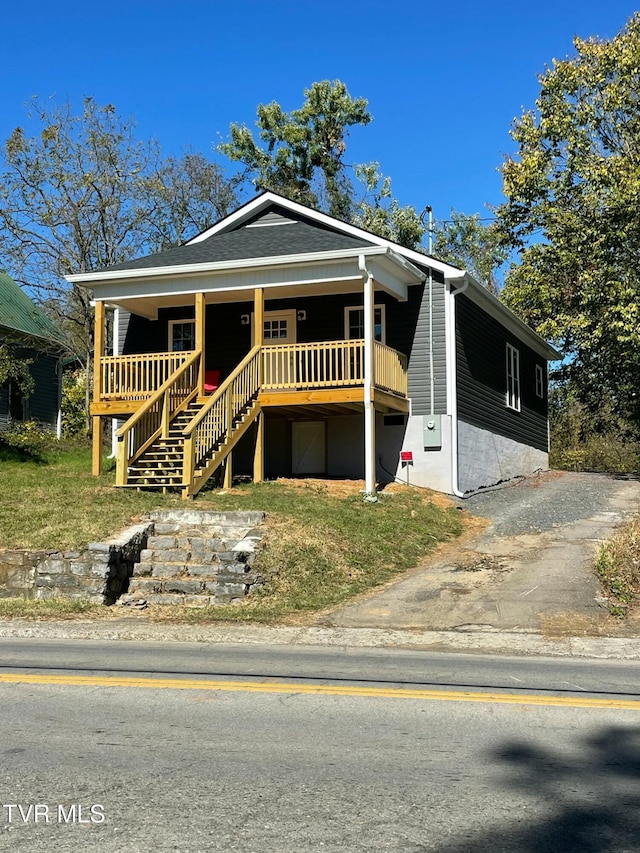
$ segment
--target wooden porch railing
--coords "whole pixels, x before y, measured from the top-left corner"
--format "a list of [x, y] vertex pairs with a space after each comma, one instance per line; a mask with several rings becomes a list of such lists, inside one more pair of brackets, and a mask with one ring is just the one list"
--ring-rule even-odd
[[374, 341], [374, 383], [376, 387], [403, 397], [408, 397], [408, 385], [407, 356], [377, 341]]
[[147, 399], [153, 395], [181, 365], [195, 354], [191, 351], [104, 357], [100, 358], [101, 376], [100, 390], [95, 402], [104, 402], [112, 400], [125, 401], [135, 401]]
[[[234, 424], [242, 413], [248, 410], [257, 399], [260, 388], [261, 370], [260, 347], [256, 345], [220, 386], [189, 424], [183, 433], [184, 441], [183, 486], [195, 493], [200, 485], [194, 482], [194, 475], [197, 469], [206, 468], [217, 448], [224, 444], [230, 445], [234, 429]], [[204, 482], [210, 475], [211, 471], [205, 470], [200, 477]], [[213, 462], [219, 464], [218, 460]]]
[[265, 345], [262, 352], [263, 368], [262, 390], [281, 389], [300, 389], [325, 388], [362, 385], [364, 381], [364, 340], [350, 340], [297, 344]]
[[123, 486], [127, 484], [127, 474], [129, 466], [149, 447], [158, 436], [167, 436], [171, 419], [180, 408], [187, 406], [189, 402], [197, 396], [197, 384], [200, 353], [192, 351], [183, 362], [140, 407], [116, 433], [118, 441], [116, 472], [116, 485]]
[[[261, 390], [286, 390], [327, 389], [351, 386], [356, 387], [364, 385], [364, 340], [357, 339], [314, 343], [264, 345], [259, 356], [261, 371]], [[103, 386], [99, 400], [147, 402], [186, 363], [191, 363], [196, 353], [192, 352], [171, 353], [101, 358]], [[405, 398], [408, 393], [406, 356], [379, 342], [374, 342], [374, 386]]]

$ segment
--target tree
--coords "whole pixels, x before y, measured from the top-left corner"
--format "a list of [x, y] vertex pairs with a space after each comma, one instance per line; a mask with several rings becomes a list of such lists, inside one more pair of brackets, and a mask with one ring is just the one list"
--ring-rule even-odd
[[137, 140], [133, 120], [120, 118], [112, 105], [100, 106], [91, 98], [85, 98], [81, 114], [75, 115], [69, 103], [59, 107], [55, 102], [32, 101], [30, 116], [39, 129], [39, 134], [30, 137], [18, 126], [5, 143], [0, 182], [0, 227], [4, 261], [16, 279], [28, 286], [67, 332], [71, 353], [80, 359], [89, 374], [94, 332], [90, 291], [66, 283], [64, 275], [94, 270], [178, 243], [208, 226], [234, 202], [233, 193], [222, 177], [221, 169], [195, 153], [163, 161], [157, 142]]
[[[275, 101], [257, 107], [259, 138], [263, 144], [256, 140], [252, 131], [244, 125], [231, 124], [229, 141], [219, 145], [218, 150], [234, 161], [244, 165], [240, 180], [249, 181], [256, 190], [271, 190], [299, 203], [325, 211], [331, 215], [413, 248], [418, 246], [424, 230], [413, 207], [401, 207], [391, 195], [390, 179], [380, 175], [378, 163], [350, 167], [344, 161], [349, 127], [365, 126], [372, 121], [365, 99], [351, 97], [344, 83], [324, 80], [304, 90], [305, 100], [301, 108], [288, 113]], [[360, 200], [355, 199], [357, 191], [349, 175], [352, 167], [363, 195]]]
[[380, 174], [378, 162], [355, 166], [356, 178], [364, 189], [364, 195], [355, 207], [352, 217], [353, 224], [408, 248], [419, 250], [422, 239], [426, 230], [414, 208], [409, 205], [402, 207], [392, 194], [390, 177]]
[[640, 430], [640, 272], [640, 231], [637, 213], [640, 203], [640, 15], [635, 15], [618, 35], [610, 41], [575, 39], [576, 56], [556, 62], [540, 77], [541, 92], [535, 107], [514, 122], [512, 134], [519, 148], [516, 156], [507, 159], [502, 169], [506, 203], [499, 208], [500, 228], [510, 244], [519, 250], [519, 263], [509, 271], [503, 296], [508, 304], [567, 354], [562, 370], [562, 379], [574, 383], [580, 400], [591, 413], [612, 406], [613, 414]]
[[482, 222], [479, 214], [467, 215], [451, 210], [451, 221], [436, 223], [434, 231], [435, 236], [433, 251], [434, 256], [446, 262], [465, 269], [497, 296], [500, 290], [500, 283], [498, 277], [498, 270], [509, 258], [509, 249], [503, 242], [501, 233], [493, 222], [487, 225]]
[[29, 370], [32, 360], [23, 358], [18, 355], [15, 347], [8, 342], [2, 342], [0, 345], [0, 388], [7, 383], [13, 383], [24, 397], [28, 397], [33, 393], [34, 387], [34, 381]]
[[257, 109], [259, 137], [267, 146], [262, 148], [255, 140], [252, 132], [244, 125], [232, 124], [230, 128], [231, 141], [218, 146], [220, 151], [234, 161], [244, 164], [243, 177], [251, 181], [257, 190], [271, 190], [301, 203], [314, 207], [324, 206], [331, 215], [348, 220], [351, 213], [352, 189], [343, 159], [346, 148], [346, 137], [350, 126], [368, 124], [372, 119], [365, 99], [351, 97], [344, 83], [337, 80], [332, 82], [324, 80], [304, 90], [305, 101], [300, 109], [287, 114], [275, 100], [267, 105], [260, 104]]

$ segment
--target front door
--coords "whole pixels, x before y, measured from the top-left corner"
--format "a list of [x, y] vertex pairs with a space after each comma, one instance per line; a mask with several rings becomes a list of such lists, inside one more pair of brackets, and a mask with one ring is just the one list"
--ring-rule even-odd
[[264, 312], [263, 337], [263, 342], [265, 349], [264, 363], [265, 367], [264, 385], [269, 387], [286, 388], [296, 388], [295, 366], [296, 362], [293, 346], [296, 342], [296, 313], [295, 309], [281, 311], [268, 311]]

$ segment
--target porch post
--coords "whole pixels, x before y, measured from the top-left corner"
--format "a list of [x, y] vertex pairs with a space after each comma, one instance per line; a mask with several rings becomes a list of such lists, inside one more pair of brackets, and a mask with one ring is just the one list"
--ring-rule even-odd
[[[94, 333], [93, 395], [94, 403], [100, 401], [102, 390], [102, 370], [101, 359], [104, 353], [105, 333], [105, 306], [103, 301], [96, 301], [95, 306]], [[100, 416], [93, 416], [92, 421], [92, 476], [99, 476], [102, 472], [102, 425]]]
[[256, 288], [254, 292], [254, 346], [263, 346], [264, 322], [264, 292], [263, 288]]
[[204, 396], [205, 368], [205, 354], [204, 350], [205, 332], [205, 318], [206, 310], [204, 293], [195, 293], [195, 346], [200, 355], [197, 382], [198, 392], [198, 396]]
[[256, 440], [254, 456], [253, 479], [255, 483], [263, 482], [264, 478], [264, 411], [260, 411], [257, 417], [256, 424]]
[[376, 481], [375, 436], [375, 408], [373, 400], [374, 383], [373, 342], [374, 316], [374, 287], [373, 276], [365, 267], [366, 277], [364, 283], [364, 405], [365, 431], [365, 491], [367, 495], [374, 495]]

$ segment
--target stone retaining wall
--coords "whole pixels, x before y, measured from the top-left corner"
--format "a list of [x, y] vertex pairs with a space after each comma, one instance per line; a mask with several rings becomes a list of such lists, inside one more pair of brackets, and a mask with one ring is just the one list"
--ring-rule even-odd
[[263, 581], [253, 564], [263, 532], [258, 529], [265, 516], [260, 512], [205, 512], [193, 510], [175, 511], [152, 512], [146, 521], [131, 527], [106, 542], [90, 544], [86, 550], [64, 552], [53, 550], [0, 550], [0, 598], [17, 597], [40, 599], [59, 597], [87, 600], [112, 605], [131, 589], [132, 594], [122, 599], [133, 603], [143, 598], [150, 603], [205, 605], [227, 603], [241, 599]]
[[23, 597], [29, 599], [43, 599], [57, 597], [89, 600], [112, 605], [120, 595], [127, 590], [134, 565], [140, 558], [140, 553], [146, 546], [148, 537], [153, 525], [148, 522], [132, 526], [107, 542], [90, 544], [86, 550], [63, 552], [52, 550], [41, 551], [11, 550], [0, 551], [0, 597]]

